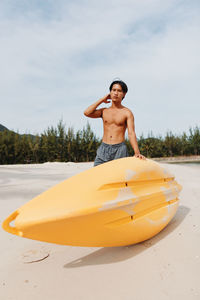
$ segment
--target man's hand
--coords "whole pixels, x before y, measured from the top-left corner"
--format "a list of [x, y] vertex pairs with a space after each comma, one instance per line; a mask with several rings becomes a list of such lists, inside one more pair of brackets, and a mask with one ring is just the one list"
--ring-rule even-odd
[[109, 103], [111, 102], [107, 99], [111, 99], [110, 93], [106, 95], [102, 98], [102, 103]]
[[140, 154], [135, 154], [134, 157], [146, 160], [146, 157], [139, 153]]

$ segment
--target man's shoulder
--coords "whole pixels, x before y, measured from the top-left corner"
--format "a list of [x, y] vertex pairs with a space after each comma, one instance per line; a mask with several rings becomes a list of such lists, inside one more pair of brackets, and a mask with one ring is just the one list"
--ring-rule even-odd
[[124, 112], [128, 115], [126, 116], [130, 116], [133, 115], [133, 111], [132, 113], [131, 109], [128, 108], [124, 106], [123, 107]]

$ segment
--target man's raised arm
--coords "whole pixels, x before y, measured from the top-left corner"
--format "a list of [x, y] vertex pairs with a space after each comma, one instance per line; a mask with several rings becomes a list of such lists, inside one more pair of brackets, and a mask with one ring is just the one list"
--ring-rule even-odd
[[91, 118], [98, 118], [102, 117], [102, 112], [104, 108], [98, 109], [97, 108], [100, 104], [104, 103], [108, 103], [111, 102], [107, 99], [110, 99], [110, 94], [107, 95], [97, 101], [93, 104], [88, 107], [84, 112], [84, 115]]

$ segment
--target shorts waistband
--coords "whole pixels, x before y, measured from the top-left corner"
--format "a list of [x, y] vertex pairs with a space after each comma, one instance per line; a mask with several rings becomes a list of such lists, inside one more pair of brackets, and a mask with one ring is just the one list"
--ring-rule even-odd
[[117, 144], [109, 144], [102, 142], [101, 144], [106, 147], [119, 147], [126, 144], [124, 143], [126, 142], [122, 142]]

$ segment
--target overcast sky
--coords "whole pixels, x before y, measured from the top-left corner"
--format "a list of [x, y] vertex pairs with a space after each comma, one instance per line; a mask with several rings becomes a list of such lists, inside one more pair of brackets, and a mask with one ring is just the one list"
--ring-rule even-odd
[[135, 115], [136, 135], [147, 134], [152, 131], [156, 135], [164, 135], [170, 130], [174, 133], [188, 132], [189, 127], [200, 126], [200, 0], [103, 0], [99, 1], [91, 0], [80, 1], [50, 0], [0, 0], [0, 123], [9, 128], [22, 133], [27, 132], [35, 134], [43, 132], [50, 125], [56, 126], [61, 117], [67, 127], [72, 126], [77, 130], [82, 128], [88, 120], [98, 136], [102, 136], [102, 128], [101, 119], [88, 119], [82, 114], [85, 108], [108, 93], [109, 84], [117, 77], [125, 81], [129, 89], [123, 104], [131, 109]]

